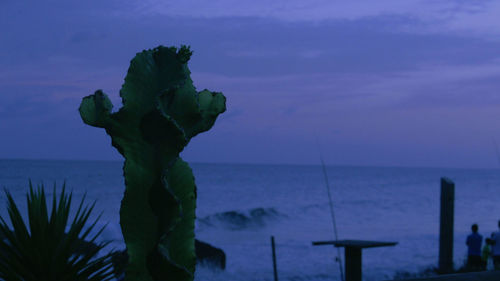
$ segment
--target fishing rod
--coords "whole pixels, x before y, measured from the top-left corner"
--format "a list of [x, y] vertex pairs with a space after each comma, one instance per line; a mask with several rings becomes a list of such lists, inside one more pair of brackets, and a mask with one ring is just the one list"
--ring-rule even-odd
[[[332, 224], [334, 233], [334, 239], [338, 241], [338, 234], [333, 205], [333, 202], [330, 190], [330, 186], [326, 168], [322, 155], [320, 150], [320, 158], [325, 181], [328, 195], [330, 210], [332, 220]], [[343, 267], [340, 248], [336, 246], [337, 250], [337, 256], [336, 261], [338, 262], [341, 276], [341, 281], [345, 281], [344, 276]]]

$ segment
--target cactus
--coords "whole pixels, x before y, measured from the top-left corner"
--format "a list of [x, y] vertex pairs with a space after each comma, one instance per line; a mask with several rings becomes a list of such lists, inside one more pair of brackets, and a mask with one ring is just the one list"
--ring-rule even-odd
[[108, 97], [100, 90], [82, 100], [79, 111], [84, 122], [89, 125], [102, 128], [111, 136], [112, 144], [126, 159], [123, 168], [126, 186], [120, 209], [120, 223], [129, 258], [129, 262], [125, 274], [125, 280], [132, 281], [170, 280], [175, 281], [193, 280], [195, 267], [194, 230], [196, 199], [196, 188], [191, 168], [178, 156], [192, 137], [211, 128], [219, 114], [225, 112], [225, 98], [221, 93], [205, 90], [197, 92], [191, 79], [187, 63], [192, 53], [186, 45], [180, 48], [160, 46], [137, 54], [131, 63], [120, 92], [123, 105], [119, 111], [112, 113], [112, 104]]

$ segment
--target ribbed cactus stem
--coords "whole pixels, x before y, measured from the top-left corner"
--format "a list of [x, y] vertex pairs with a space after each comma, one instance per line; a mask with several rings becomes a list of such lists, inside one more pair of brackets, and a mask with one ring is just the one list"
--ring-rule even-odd
[[112, 145], [125, 157], [125, 163], [123, 168], [126, 186], [120, 209], [120, 223], [129, 258], [126, 274], [126, 281], [182, 281], [193, 280], [195, 267], [194, 228], [196, 201], [196, 188], [191, 168], [178, 156], [192, 137], [211, 128], [219, 114], [225, 111], [225, 98], [221, 93], [205, 90], [197, 92], [191, 79], [187, 63], [192, 53], [186, 45], [180, 48], [160, 46], [156, 48], [138, 53], [132, 61], [120, 93], [123, 105], [118, 112], [112, 113], [112, 104], [108, 97], [100, 90], [84, 98], [79, 109], [81, 117], [86, 124], [105, 129], [112, 139]]

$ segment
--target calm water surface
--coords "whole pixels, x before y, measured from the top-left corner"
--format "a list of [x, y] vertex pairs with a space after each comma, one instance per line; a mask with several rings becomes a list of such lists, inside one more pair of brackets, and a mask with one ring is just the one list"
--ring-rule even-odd
[[[196, 233], [198, 238], [223, 249], [227, 255], [227, 270], [220, 272], [201, 267], [197, 268], [196, 280], [246, 281], [273, 280], [270, 243], [270, 235], [276, 236], [279, 280], [334, 280], [339, 278], [338, 266], [333, 262], [336, 251], [329, 246], [313, 247], [311, 241], [334, 239], [327, 194], [321, 168], [316, 166], [201, 164], [192, 165], [198, 188], [197, 228]], [[414, 272], [437, 263], [438, 247], [440, 178], [446, 176], [453, 180], [456, 186], [454, 263], [461, 264], [466, 256], [465, 238], [472, 223], [478, 223], [482, 234], [487, 235], [494, 230], [500, 215], [500, 170], [476, 170], [454, 169], [354, 167], [327, 167], [340, 239], [399, 241], [396, 247], [369, 249], [363, 252], [364, 280], [379, 280], [392, 277], [398, 269]], [[65, 181], [77, 200], [87, 193], [88, 200], [97, 200], [96, 213], [103, 212], [103, 222], [110, 222], [101, 239], [114, 240], [113, 247], [124, 248], [120, 229], [118, 212], [124, 188], [120, 162], [84, 161], [0, 160], [0, 186], [7, 188], [15, 197], [21, 206], [25, 206], [25, 194], [30, 179], [35, 183], [45, 183], [51, 193], [54, 181], [59, 186]], [[5, 216], [5, 194], [0, 195], [0, 215]]]

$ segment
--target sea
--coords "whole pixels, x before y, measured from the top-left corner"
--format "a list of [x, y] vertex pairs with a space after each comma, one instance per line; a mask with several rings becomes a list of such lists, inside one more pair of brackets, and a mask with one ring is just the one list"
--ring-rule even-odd
[[[467, 254], [465, 240], [473, 223], [477, 223], [481, 234], [486, 237], [497, 230], [497, 222], [500, 218], [500, 170], [384, 167], [326, 166], [332, 201], [331, 206], [322, 166], [190, 163], [194, 173], [198, 191], [196, 231], [196, 238], [224, 250], [227, 258], [226, 270], [222, 270], [204, 266], [197, 266], [195, 281], [274, 281], [271, 243], [271, 236], [275, 237], [276, 267], [279, 280], [302, 281], [341, 280], [337, 249], [332, 246], [313, 246], [312, 241], [326, 241], [335, 239], [331, 207], [333, 207], [338, 239], [352, 239], [397, 242], [393, 247], [363, 249], [363, 280], [385, 280], [406, 274], [417, 273], [437, 265], [439, 242], [440, 180], [444, 176], [455, 182], [454, 261], [456, 268], [463, 264]], [[119, 208], [124, 189], [121, 161], [0, 160], [0, 186], [11, 192], [21, 209], [25, 209], [29, 180], [35, 185], [43, 183], [48, 194], [52, 194], [54, 183], [58, 192], [64, 182], [77, 202], [86, 194], [86, 202], [97, 201], [94, 211], [95, 216], [102, 213], [99, 225], [108, 223], [100, 239], [114, 242], [109, 246], [115, 249], [125, 248], [119, 225]], [[7, 219], [5, 193], [0, 192], [0, 215]], [[343, 249], [340, 256], [344, 263]]]

